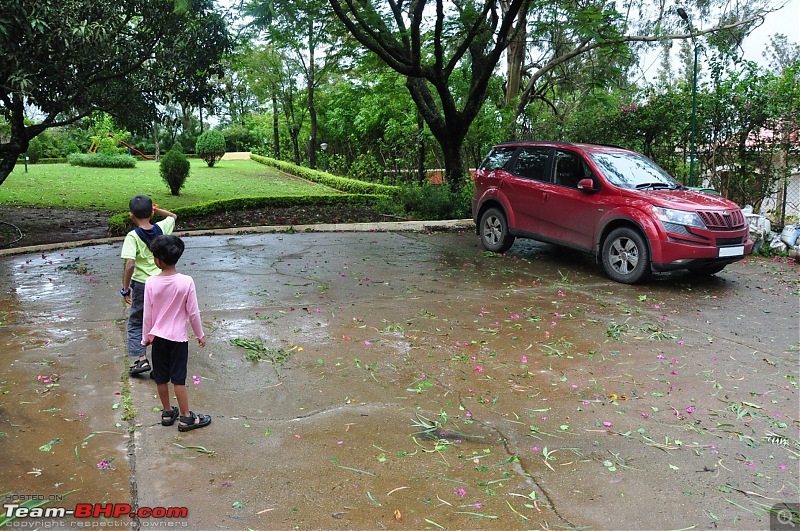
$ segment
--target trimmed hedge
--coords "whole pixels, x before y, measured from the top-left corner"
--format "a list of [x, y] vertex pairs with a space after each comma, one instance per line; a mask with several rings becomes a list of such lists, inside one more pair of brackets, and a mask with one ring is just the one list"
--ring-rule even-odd
[[401, 190], [399, 187], [374, 183], [370, 183], [353, 179], [335, 176], [325, 172], [302, 167], [286, 162], [253, 154], [251, 154], [251, 159], [262, 164], [274, 167], [283, 172], [348, 193], [359, 194], [377, 194], [386, 196], [395, 197], [399, 195]]
[[[351, 205], [356, 206], [373, 205], [391, 198], [385, 195], [369, 194], [346, 194], [342, 195], [322, 196], [305, 196], [301, 195], [273, 197], [251, 197], [239, 198], [203, 203], [186, 207], [180, 207], [172, 210], [178, 217], [177, 226], [179, 231], [181, 218], [192, 218], [204, 216], [221, 212], [240, 211], [248, 209], [310, 206], [319, 205]], [[134, 228], [130, 220], [127, 212], [115, 214], [108, 219], [109, 235], [123, 235]]]
[[136, 164], [136, 158], [125, 154], [115, 155], [99, 154], [91, 154], [73, 153], [68, 156], [69, 165], [87, 167], [114, 168], [134, 168]]

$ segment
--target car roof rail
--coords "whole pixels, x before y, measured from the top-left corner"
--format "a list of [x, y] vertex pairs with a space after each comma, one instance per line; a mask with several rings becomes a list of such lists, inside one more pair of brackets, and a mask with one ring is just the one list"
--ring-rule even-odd
[[598, 145], [606, 147], [610, 147], [614, 148], [623, 149], [630, 151], [632, 149], [625, 146], [614, 144], [608, 144], [604, 143], [602, 144], [598, 144]]
[[500, 142], [496, 146], [512, 145], [525, 144], [547, 144], [570, 145], [575, 145], [575, 143], [566, 141], [558, 140], [540, 140], [520, 139], [512, 140]]

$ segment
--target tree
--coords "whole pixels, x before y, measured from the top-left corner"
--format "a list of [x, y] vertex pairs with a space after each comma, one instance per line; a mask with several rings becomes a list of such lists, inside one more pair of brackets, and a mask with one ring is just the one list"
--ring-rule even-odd
[[[333, 167], [338, 171], [350, 173], [355, 177], [366, 177], [371, 180], [383, 179], [385, 171], [390, 171], [397, 181], [408, 180], [418, 161], [420, 143], [426, 139], [417, 122], [414, 104], [405, 88], [402, 76], [379, 65], [373, 69], [359, 70], [353, 74], [357, 81], [343, 79], [323, 92], [320, 98], [321, 130], [328, 144], [328, 150], [336, 154]], [[419, 178], [424, 178], [424, 173]]]
[[262, 46], [248, 52], [243, 63], [246, 76], [250, 85], [260, 101], [270, 101], [271, 105], [272, 131], [272, 157], [279, 160], [281, 157], [280, 126], [279, 120], [281, 113], [279, 102], [283, 101], [283, 93], [284, 81], [289, 78], [283, 66], [283, 62], [274, 49], [268, 46]]
[[270, 45], [288, 61], [294, 64], [293, 69], [302, 72], [303, 86], [297, 87], [305, 91], [305, 105], [309, 121], [309, 138], [307, 150], [310, 168], [316, 168], [317, 140], [318, 123], [315, 96], [317, 87], [324, 81], [329, 71], [337, 65], [338, 61], [337, 33], [327, 0], [294, 0], [288, 5], [284, 5], [279, 9], [274, 9], [273, 0], [255, 0], [249, 4], [248, 11], [256, 15], [256, 25], [265, 29], [269, 37]]
[[213, 167], [224, 155], [226, 151], [226, 142], [222, 133], [216, 130], [212, 130], [202, 133], [198, 138], [196, 148], [196, 153], [207, 163], [208, 167]]
[[[208, 78], [219, 73], [219, 61], [231, 44], [223, 19], [213, 13], [211, 0], [193, 0], [190, 10], [176, 8], [174, 0], [131, 0], [123, 4], [113, 2], [5, 0], [0, 26], [0, 113], [11, 125], [10, 137], [0, 143], [0, 185], [12, 171], [19, 155], [27, 151], [30, 140], [49, 128], [71, 124], [97, 110], [103, 110], [113, 114], [119, 124], [133, 131], [146, 130], [155, 120], [157, 105], [176, 100], [198, 105], [209, 99], [212, 88], [207, 82]], [[35, 123], [26, 123], [26, 112], [33, 108], [44, 117]]]
[[168, 186], [172, 195], [178, 196], [181, 188], [183, 187], [190, 172], [190, 164], [188, 158], [182, 153], [175, 149], [172, 149], [160, 160], [159, 165], [160, 174], [163, 180]]
[[[381, 9], [378, 2], [355, 2], [351, 0], [329, 0], [338, 18], [361, 44], [373, 52], [390, 67], [406, 77], [406, 86], [423, 118], [442, 149], [446, 176], [456, 191], [463, 185], [465, 175], [464, 140], [472, 123], [483, 104], [485, 93], [495, 67], [509, 43], [517, 16], [529, 0], [509, 0], [501, 6], [496, 2], [460, 2], [446, 5], [438, 0], [432, 9], [427, 9], [427, 0], [398, 1], [390, 0], [388, 10]], [[469, 71], [469, 83], [465, 92], [454, 94], [450, 88], [451, 77], [459, 69]]]
[[[547, 77], [579, 58], [594, 53], [593, 64], [612, 64], [629, 43], [659, 42], [668, 39], [687, 39], [701, 34], [751, 28], [770, 9], [757, 4], [764, 0], [754, 0], [734, 13], [747, 13], [733, 21], [726, 18], [709, 30], [673, 33], [663, 30], [678, 23], [677, 15], [663, 7], [651, 17], [644, 16], [651, 3], [639, 0], [628, 6], [627, 14], [616, 11], [613, 4], [591, 0], [573, 3], [550, 0], [478, 0], [448, 3], [423, 0], [387, 0], [386, 5], [378, 0], [329, 0], [337, 16], [356, 39], [394, 70], [406, 76], [406, 85], [424, 119], [443, 151], [447, 177], [457, 188], [465, 176], [465, 161], [462, 149], [468, 130], [481, 109], [491, 77], [504, 51], [524, 33], [528, 37], [526, 54], [521, 54], [516, 47], [509, 54], [509, 60], [521, 61], [538, 50], [538, 59], [514, 67], [520, 74], [520, 83], [509, 83], [508, 87], [521, 86], [520, 94], [508, 94], [507, 101], [516, 101], [516, 117], [521, 116], [527, 106], [541, 91], [540, 82], [548, 82]], [[451, 83], [453, 74], [460, 69], [469, 73], [469, 82], [460, 86]], [[698, 2], [704, 15], [727, 0]], [[604, 50], [614, 53], [603, 56]]]
[[783, 73], [786, 69], [791, 68], [800, 62], [800, 44], [793, 43], [789, 42], [786, 36], [782, 34], [776, 34], [770, 37], [770, 46], [761, 54], [767, 60], [767, 64], [772, 66], [771, 71], [779, 74]]
[[760, 209], [762, 201], [789, 175], [791, 167], [797, 163], [797, 151], [791, 149], [792, 138], [796, 139], [800, 129], [798, 125], [798, 110], [800, 106], [800, 62], [779, 73], [760, 71], [755, 63], [745, 62], [737, 70], [725, 69], [723, 78], [721, 68], [714, 71], [712, 89], [707, 96], [712, 98], [704, 121], [707, 147], [702, 155], [713, 185], [727, 197], [741, 205], [751, 204], [756, 210]]

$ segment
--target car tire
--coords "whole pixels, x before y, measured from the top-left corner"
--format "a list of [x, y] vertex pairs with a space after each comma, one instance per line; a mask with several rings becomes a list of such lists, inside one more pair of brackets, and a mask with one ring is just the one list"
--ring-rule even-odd
[[508, 250], [513, 244], [515, 240], [514, 236], [510, 234], [507, 221], [503, 212], [497, 208], [489, 208], [482, 214], [479, 224], [479, 231], [482, 244], [485, 249], [493, 252], [502, 253]]
[[602, 250], [602, 262], [607, 275], [615, 281], [627, 284], [634, 284], [647, 278], [650, 273], [650, 266], [649, 249], [644, 239], [637, 230], [627, 227], [621, 227], [612, 231], [604, 242]]
[[700, 276], [710, 276], [720, 272], [725, 268], [727, 264], [715, 264], [699, 267], [690, 268], [689, 270], [692, 274]]

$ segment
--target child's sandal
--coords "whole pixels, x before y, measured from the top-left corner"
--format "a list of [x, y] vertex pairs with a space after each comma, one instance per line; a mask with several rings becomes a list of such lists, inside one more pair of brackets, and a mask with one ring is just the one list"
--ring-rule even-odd
[[129, 375], [135, 375], [150, 371], [151, 369], [150, 362], [146, 359], [142, 359], [144, 360], [138, 359], [129, 369]]
[[178, 408], [173, 406], [171, 411], [162, 410], [161, 415], [161, 426], [169, 426], [173, 425], [178, 418], [179, 414]]
[[189, 416], [181, 416], [178, 428], [180, 432], [184, 432], [207, 426], [211, 421], [210, 415], [196, 414], [190, 410]]

